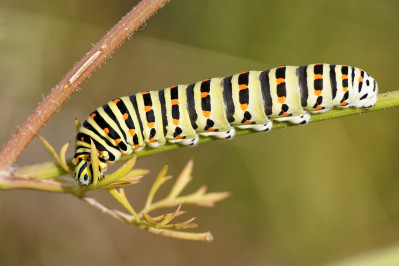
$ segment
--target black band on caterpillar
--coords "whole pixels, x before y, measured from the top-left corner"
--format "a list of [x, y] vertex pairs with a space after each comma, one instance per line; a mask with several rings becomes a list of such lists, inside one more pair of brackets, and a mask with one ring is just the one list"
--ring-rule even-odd
[[139, 150], [148, 145], [155, 148], [168, 142], [192, 145], [197, 144], [199, 135], [230, 139], [234, 136], [235, 128], [248, 128], [258, 131], [270, 131], [273, 121], [288, 121], [295, 124], [306, 124], [310, 118], [310, 113], [327, 112], [335, 107], [342, 108], [352, 107], [361, 108], [370, 108], [376, 104], [378, 89], [376, 81], [361, 69], [344, 65], [313, 64], [304, 66], [283, 66], [265, 71], [247, 71], [224, 78], [211, 78], [189, 85], [173, 86], [160, 91], [146, 91], [130, 96], [117, 98], [94, 111], [81, 127], [77, 135], [74, 163], [76, 164], [75, 177], [81, 185], [90, 185], [92, 181], [92, 172], [90, 160], [90, 138], [94, 141], [100, 155], [100, 179], [109, 164], [118, 160], [123, 156]]

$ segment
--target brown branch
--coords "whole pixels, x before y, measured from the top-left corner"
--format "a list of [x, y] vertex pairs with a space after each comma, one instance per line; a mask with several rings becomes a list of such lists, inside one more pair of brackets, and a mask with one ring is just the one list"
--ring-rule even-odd
[[34, 111], [3, 147], [0, 151], [0, 170], [7, 170], [16, 160], [22, 152], [40, 130], [48, 121], [61, 107], [66, 101], [77, 89], [127, 38], [159, 9], [170, 0], [143, 0], [137, 5], [114, 26], [69, 72], [52, 90], [42, 103]]

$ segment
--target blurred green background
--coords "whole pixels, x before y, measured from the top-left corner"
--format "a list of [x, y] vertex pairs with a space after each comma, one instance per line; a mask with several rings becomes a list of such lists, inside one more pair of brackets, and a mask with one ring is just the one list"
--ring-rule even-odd
[[[194, 159], [194, 179], [187, 192], [205, 184], [213, 191], [231, 191], [231, 197], [211, 209], [184, 206], [191, 216], [197, 216], [201, 231], [211, 230], [216, 240], [211, 243], [188, 242], [161, 237], [124, 225], [71, 196], [31, 191], [0, 191], [0, 265], [170, 265], [323, 265], [344, 262], [359, 256], [370, 256], [382, 251], [378, 265], [399, 265], [399, 143], [398, 108], [374, 113], [275, 131], [268, 134], [258, 133], [240, 137], [232, 141], [216, 141], [193, 148], [183, 148], [141, 159], [137, 166], [152, 170], [142, 183], [128, 189], [127, 194], [139, 210], [156, 175], [164, 163], [170, 163], [170, 173], [176, 176], [189, 159]], [[113, 98], [149, 89], [161, 89], [170, 85], [194, 82], [208, 77], [225, 76], [246, 70], [261, 70], [283, 65], [302, 65], [319, 62], [360, 66], [377, 79], [381, 92], [397, 90], [399, 51], [399, 0], [337, 0], [333, 1], [321, 0], [248, 0], [173, 0], [152, 18], [98, 70], [64, 106], [40, 133], [59, 149], [64, 142], [74, 141], [74, 117], [84, 120], [91, 111]], [[72, 0], [66, 1], [34, 0], [1, 0], [0, 6], [0, 119], [2, 125], [0, 140], [3, 144], [50, 90], [67, 72], [137, 1]], [[49, 156], [35, 139], [18, 160], [18, 166], [51, 160]], [[107, 193], [95, 192], [94, 196], [109, 206], [118, 206]], [[388, 256], [397, 260], [388, 264]]]

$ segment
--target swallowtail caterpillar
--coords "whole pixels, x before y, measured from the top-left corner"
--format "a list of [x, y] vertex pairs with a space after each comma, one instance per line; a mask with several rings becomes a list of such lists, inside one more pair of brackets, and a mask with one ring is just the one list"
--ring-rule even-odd
[[269, 131], [272, 127], [273, 121], [287, 121], [294, 124], [305, 124], [309, 122], [312, 113], [321, 113], [336, 108], [354, 107], [359, 108], [372, 108], [377, 100], [378, 86], [375, 80], [362, 69], [345, 65], [313, 64], [303, 66], [282, 66], [264, 71], [247, 71], [224, 78], [210, 78], [188, 85], [177, 85], [158, 91], [145, 91], [134, 95], [117, 98], [96, 109], [82, 125], [77, 134], [74, 161], [76, 166], [74, 176], [80, 185], [87, 186], [93, 182], [93, 171], [90, 159], [92, 139], [99, 153], [99, 178], [103, 178], [108, 165], [118, 160], [123, 156], [139, 151], [148, 145], [153, 148], [159, 147], [167, 142], [194, 145], [198, 142], [199, 136], [211, 136], [228, 139], [234, 136], [235, 128], [250, 129], [257, 131]]

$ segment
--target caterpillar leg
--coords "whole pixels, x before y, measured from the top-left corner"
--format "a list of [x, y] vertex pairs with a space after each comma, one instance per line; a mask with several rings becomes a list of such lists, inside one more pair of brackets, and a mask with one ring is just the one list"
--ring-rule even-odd
[[122, 150], [121, 148], [119, 149], [121, 153], [122, 156], [130, 155], [134, 150], [133, 149], [130, 145], [126, 145], [127, 149], [126, 147], [126, 150]]
[[182, 145], [193, 146], [197, 144], [199, 140], [199, 136], [197, 135], [193, 136], [195, 137], [188, 138], [172, 139], [168, 139], [168, 142], [173, 143], [177, 143]]
[[219, 131], [203, 132], [199, 133], [200, 135], [205, 136], [211, 136], [219, 138], [230, 139], [234, 137], [235, 133], [235, 129], [236, 128], [232, 127], [231, 128], [225, 131]]
[[277, 121], [287, 121], [293, 124], [307, 124], [309, 122], [310, 118], [310, 114], [309, 113], [305, 113], [300, 115], [295, 116], [285, 117], [281, 117], [274, 119]]
[[156, 148], [161, 146], [165, 144], [167, 142], [163, 141], [165, 142], [160, 142], [159, 140], [151, 139], [149, 143], [147, 143], [148, 146], [152, 148]]
[[273, 124], [272, 121], [269, 121], [269, 122], [262, 124], [257, 124], [241, 125], [237, 126], [238, 128], [243, 129], [251, 129], [257, 131], [263, 131], [267, 132], [271, 130]]
[[[309, 111], [313, 114], [318, 113], [323, 113], [328, 111], [332, 109], [333, 108], [323, 108], [325, 109], [317, 110], [313, 110]], [[345, 105], [343, 108], [347, 108]]]
[[199, 137], [197, 134], [195, 138], [187, 139], [186, 139], [180, 143], [183, 145], [194, 146], [198, 144], [199, 138]]
[[134, 152], [137, 152], [143, 150], [145, 147], [145, 143], [142, 145], [136, 145], [134, 148]]

